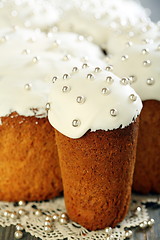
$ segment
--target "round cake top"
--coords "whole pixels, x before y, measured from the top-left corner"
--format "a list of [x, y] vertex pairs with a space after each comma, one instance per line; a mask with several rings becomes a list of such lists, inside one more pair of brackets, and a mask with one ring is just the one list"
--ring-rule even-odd
[[98, 65], [105, 66], [105, 64], [102, 60], [104, 56], [100, 49], [95, 45], [89, 42], [82, 37], [72, 33], [54, 33], [46, 35], [38, 31], [27, 30], [23, 29], [1, 29], [0, 34], [0, 102], [4, 104], [0, 104], [0, 117], [8, 115], [12, 112], [16, 111], [19, 115], [30, 116], [43, 117], [47, 115], [46, 106], [49, 89], [53, 74], [58, 76], [72, 70], [76, 66], [80, 67], [87, 61], [94, 65]]
[[92, 36], [94, 40], [97, 44], [101, 45], [106, 42], [109, 37], [111, 36], [113, 29], [119, 29], [123, 27], [127, 28], [128, 26], [132, 26], [138, 25], [148, 20], [148, 16], [144, 8], [138, 3], [132, 0], [98, 0], [100, 1], [94, 0], [88, 0], [90, 1], [82, 0], [72, 0], [66, 1], [69, 6], [65, 10], [61, 16], [57, 24], [62, 31], [73, 31], [86, 36]]
[[102, 69], [98, 67], [94, 68], [86, 65], [69, 74], [68, 77], [64, 76], [58, 79], [54, 83], [51, 91], [49, 95], [49, 106], [48, 117], [51, 125], [63, 134], [71, 138], [79, 138], [85, 134], [89, 130], [94, 131], [102, 129], [106, 131], [126, 127], [135, 120], [140, 113], [142, 106], [140, 98], [129, 85], [127, 79], [120, 79], [110, 72]]
[[159, 66], [160, 60], [160, 34], [159, 27], [153, 23], [145, 26], [142, 33], [142, 29], [138, 29], [129, 36], [127, 32], [121, 32], [120, 34], [116, 34], [113, 38], [108, 39], [108, 46], [109, 60], [108, 58], [109, 63], [113, 65], [113, 72], [117, 75], [121, 77], [126, 77], [130, 80], [131, 85], [140, 96], [142, 100], [150, 100], [148, 99], [160, 100], [160, 70]]

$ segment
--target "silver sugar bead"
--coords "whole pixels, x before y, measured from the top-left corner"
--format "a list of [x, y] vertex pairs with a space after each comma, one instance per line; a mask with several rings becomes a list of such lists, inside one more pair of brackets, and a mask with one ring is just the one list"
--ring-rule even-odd
[[94, 75], [90, 73], [91, 74], [87, 74], [87, 79], [92, 79], [90, 80], [94, 79]]
[[72, 126], [74, 127], [78, 127], [82, 124], [81, 123], [79, 119], [74, 119], [72, 122]]
[[18, 212], [19, 215], [22, 216], [26, 215], [26, 210], [24, 209], [19, 209]]
[[128, 41], [126, 44], [127, 47], [130, 47], [134, 44], [130, 41]]
[[51, 226], [51, 221], [47, 220], [44, 222], [44, 226]]
[[30, 50], [28, 49], [24, 49], [22, 52], [22, 54], [28, 55], [29, 53], [30, 55]]
[[71, 56], [68, 54], [63, 57], [63, 61], [67, 61], [70, 60]]
[[102, 92], [103, 95], [108, 95], [110, 93], [110, 89], [108, 88], [102, 88], [101, 92]]
[[106, 82], [109, 84], [113, 83], [114, 80], [113, 79], [111, 76], [107, 76], [106, 78]]
[[90, 66], [86, 63], [85, 62], [82, 66], [83, 69], [88, 67]]
[[50, 233], [52, 231], [52, 227], [50, 226], [44, 226], [44, 230], [46, 233]]
[[39, 58], [40, 57], [36, 56], [34, 58], [33, 56], [32, 62], [35, 64], [39, 62]]
[[53, 43], [53, 47], [55, 48], [59, 47], [60, 43], [60, 41], [59, 40], [55, 40]]
[[145, 55], [149, 53], [149, 51], [146, 47], [146, 49], [142, 49], [142, 54]]
[[113, 235], [109, 235], [111, 236], [107, 236], [106, 239], [107, 240], [114, 240], [115, 239]]
[[128, 55], [125, 55], [121, 57], [122, 62], [123, 61], [126, 61], [128, 59]]
[[62, 88], [62, 92], [65, 93], [66, 93], [70, 92], [71, 88], [70, 86], [63, 86]]
[[115, 109], [111, 109], [110, 112], [111, 116], [116, 117], [118, 115], [118, 111]]
[[55, 83], [56, 82], [58, 78], [55, 76], [52, 78], [52, 82]]
[[142, 212], [142, 208], [139, 206], [134, 210], [134, 214], [137, 215]]
[[127, 85], [129, 83], [128, 78], [123, 77], [120, 81], [121, 84], [123, 85]]
[[108, 235], [112, 234], [112, 228], [111, 227], [107, 227], [106, 229], [105, 227], [105, 233]]
[[133, 100], [133, 102], [137, 100], [137, 96], [133, 94], [132, 93], [129, 97], [132, 102]]
[[73, 67], [72, 72], [78, 72], [78, 68], [77, 67]]
[[10, 217], [10, 218], [15, 219], [19, 218], [18, 217], [17, 213], [15, 212], [11, 212]]
[[59, 222], [62, 226], [63, 225], [68, 223], [68, 219], [64, 218], [59, 218]]
[[139, 225], [140, 228], [143, 229], [147, 228], [148, 226], [148, 225], [147, 221], [143, 221], [145, 222], [141, 222]]
[[85, 101], [86, 100], [84, 96], [78, 96], [76, 99], [77, 103], [83, 104]]
[[102, 68], [96, 67], [94, 71], [95, 72], [97, 73], [101, 71], [101, 69]]
[[67, 213], [63, 212], [60, 214], [60, 218], [68, 219], [68, 217]]
[[0, 39], [0, 43], [4, 43], [8, 40], [7, 36], [2, 36]]
[[129, 80], [130, 84], [134, 83], [136, 80], [136, 76], [132, 76], [134, 75], [130, 76], [129, 75]]
[[5, 218], [6, 216], [7, 218], [10, 217], [11, 213], [10, 211], [6, 210], [6, 212], [5, 210], [3, 214]]
[[14, 236], [16, 239], [21, 239], [23, 236], [23, 232], [18, 230], [19, 231], [15, 231]]
[[19, 231], [23, 231], [24, 229], [23, 225], [19, 224], [16, 225], [16, 230]]
[[65, 80], [70, 78], [70, 75], [68, 74], [64, 74], [63, 77], [64, 81]]
[[80, 35], [77, 37], [78, 42], [79, 41], [83, 41], [84, 40], [84, 36]]
[[148, 78], [146, 81], [147, 85], [153, 85], [155, 82], [154, 78]]
[[106, 71], [113, 71], [113, 67], [114, 66], [110, 65], [106, 67]]
[[146, 60], [144, 61], [143, 62], [143, 66], [148, 67], [151, 65], [151, 61], [150, 60]]
[[55, 213], [52, 215], [52, 217], [53, 221], [57, 221], [59, 218], [59, 214]]
[[[35, 214], [35, 216], [37, 216], [38, 217], [42, 215], [42, 211], [38, 209], [37, 210], [35, 210], [34, 214]], [[50, 109], [50, 104], [49, 103], [46, 104], [46, 108], [48, 110]], [[47, 106], [47, 104], [49, 105]], [[49, 108], [48, 107], [49, 107]]]
[[48, 221], [52, 221], [52, 217], [53, 216], [49, 215], [45, 217], [45, 220]]
[[149, 222], [147, 222], [149, 227], [152, 227], [154, 225], [155, 221], [155, 220], [151, 218], [151, 219], [147, 221]]
[[126, 230], [124, 235], [126, 239], [127, 238], [131, 238], [133, 234], [131, 230]]
[[18, 203], [19, 206], [26, 206], [26, 202], [22, 200], [21, 199]]
[[24, 88], [26, 88], [24, 89], [28, 91], [31, 90], [31, 84], [25, 84]]
[[82, 63], [83, 62], [87, 62], [88, 60], [88, 58], [89, 57], [85, 56], [81, 58]]

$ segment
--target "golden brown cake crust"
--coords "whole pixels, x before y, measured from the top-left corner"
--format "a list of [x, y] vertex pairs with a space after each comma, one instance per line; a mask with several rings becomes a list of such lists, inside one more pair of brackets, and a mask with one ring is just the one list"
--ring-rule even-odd
[[138, 192], [146, 194], [147, 193], [152, 192], [156, 193], [160, 193], [160, 102], [155, 100], [148, 100], [143, 102], [144, 107], [143, 108], [140, 117], [139, 135], [138, 140], [137, 153], [137, 157], [135, 169], [133, 185], [133, 189]]
[[138, 119], [137, 122], [131, 124], [127, 127], [123, 129], [118, 129], [111, 131], [107, 131], [99, 130], [95, 132], [88, 132], [82, 137], [78, 139], [72, 139], [67, 137], [56, 131], [56, 138], [58, 149], [63, 182], [66, 207], [70, 218], [90, 230], [102, 229], [107, 226], [111, 226], [113, 227], [124, 218], [127, 212], [130, 201], [132, 179], [134, 168], [136, 152], [136, 147], [138, 131]]
[[2, 122], [0, 126], [0, 196], [0, 200], [12, 201], [25, 200], [31, 201], [49, 199], [55, 196], [58, 196], [62, 190], [62, 185], [57, 150], [55, 142], [55, 133], [53, 129], [46, 118], [27, 117], [21, 116], [13, 112], [10, 116], [1, 118]]

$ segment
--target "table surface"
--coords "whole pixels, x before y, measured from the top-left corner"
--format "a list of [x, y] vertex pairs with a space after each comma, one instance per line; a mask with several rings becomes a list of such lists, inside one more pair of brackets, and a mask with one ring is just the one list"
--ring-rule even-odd
[[[133, 230], [133, 237], [129, 240], [160, 240], [160, 208], [158, 209], [149, 209], [149, 214], [152, 219], [153, 217], [155, 221], [155, 225], [151, 228], [146, 230], [140, 231], [137, 229], [136, 228], [134, 232]], [[0, 240], [13, 240], [14, 238], [15, 227], [13, 226], [9, 227], [5, 227], [7, 228], [0, 227]], [[24, 238], [23, 236], [22, 240], [39, 240], [41, 239], [33, 237], [28, 233], [24, 233]]]

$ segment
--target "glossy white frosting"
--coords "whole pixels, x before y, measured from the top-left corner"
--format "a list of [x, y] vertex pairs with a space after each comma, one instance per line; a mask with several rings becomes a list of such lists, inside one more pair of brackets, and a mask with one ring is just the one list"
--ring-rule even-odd
[[87, 57], [89, 62], [94, 65], [104, 66], [105, 64], [102, 60], [104, 57], [99, 47], [81, 38], [77, 34], [71, 33], [53, 33], [48, 36], [38, 31], [27, 30], [23, 29], [18, 29], [15, 31], [12, 29], [1, 29], [0, 32], [0, 107], [0, 117], [8, 115], [15, 111], [21, 115], [28, 116], [36, 115], [38, 117], [46, 116], [47, 113], [45, 108], [47, 102], [48, 94], [53, 75], [57, 75], [58, 76], [72, 70], [75, 65], [79, 67], [87, 60], [83, 57]]
[[[48, 112], [48, 117], [51, 125], [63, 134], [71, 138], [79, 138], [85, 134], [88, 130], [95, 131], [100, 129], [103, 130], [112, 130], [120, 127], [123, 128], [127, 126], [136, 119], [136, 118], [140, 113], [142, 106], [140, 98], [129, 85], [130, 84], [124, 85], [120, 82], [120, 79], [110, 72], [103, 70], [97, 71], [92, 67], [78, 69], [80, 70], [75, 73], [71, 73], [71, 77], [67, 79], [59, 78], [57, 80], [53, 85], [49, 97], [50, 108]], [[109, 82], [106, 81], [111, 77], [114, 80]], [[131, 100], [130, 95], [135, 99], [135, 101]], [[77, 125], [79, 126], [73, 126], [73, 124]], [[115, 112], [115, 116], [113, 116]], [[87, 75], [92, 74], [94, 75]]]
[[[122, 32], [119, 34], [115, 34], [115, 36], [108, 39], [107, 46], [110, 59], [109, 63], [113, 65], [113, 72], [117, 75], [121, 77], [125, 77], [129, 78], [130, 76], [134, 76], [135, 81], [131, 81], [131, 85], [140, 96], [143, 101], [146, 100], [152, 99], [156, 100], [160, 100], [160, 66], [159, 68], [160, 60], [160, 30], [158, 26], [152, 23], [144, 28], [144, 32], [137, 28], [133, 33], [133, 37], [129, 37], [128, 32]], [[128, 58], [124, 59], [125, 55]]]
[[104, 44], [111, 35], [114, 28], [118, 29], [124, 27], [128, 27], [129, 25], [134, 26], [142, 22], [146, 22], [148, 18], [147, 14], [144, 8], [138, 3], [132, 0], [102, 0], [96, 1], [98, 0], [88, 0], [90, 1], [82, 0], [74, 0], [66, 2], [71, 4], [64, 12], [58, 22], [59, 28], [64, 31], [72, 31], [88, 36], [92, 36], [95, 42], [100, 45]]

